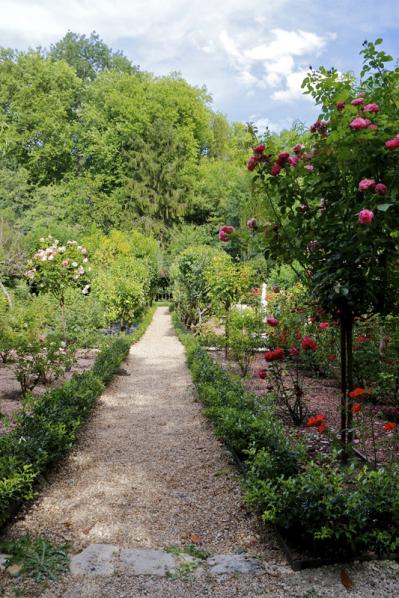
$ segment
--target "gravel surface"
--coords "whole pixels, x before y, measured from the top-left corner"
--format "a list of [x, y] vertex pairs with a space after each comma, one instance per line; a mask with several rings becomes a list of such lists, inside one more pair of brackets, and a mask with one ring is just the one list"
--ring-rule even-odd
[[[174, 579], [117, 575], [101, 578], [67, 576], [43, 589], [25, 587], [26, 596], [105, 598], [134, 598], [144, 596], [165, 598], [194, 597], [315, 596], [341, 597], [349, 593], [341, 584], [339, 566], [294, 573], [286, 564], [272, 532], [263, 534], [256, 518], [243, 508], [239, 479], [227, 453], [214, 436], [209, 423], [202, 414], [185, 361], [184, 349], [174, 333], [167, 308], [158, 308], [152, 323], [141, 341], [132, 347], [128, 360], [100, 400], [90, 420], [81, 432], [76, 448], [57, 471], [51, 475], [38, 500], [7, 530], [10, 537], [28, 533], [56, 542], [70, 542], [74, 554], [93, 543], [115, 544], [123, 548], [163, 548], [173, 545], [199, 544], [213, 554], [242, 553], [259, 557], [263, 567], [261, 574], [211, 576], [201, 571]], [[399, 564], [387, 562], [354, 564], [347, 569], [355, 585], [350, 595], [360, 597], [394, 597], [399, 595]], [[0, 595], [13, 597], [23, 581], [9, 579], [3, 572], [0, 577]]]

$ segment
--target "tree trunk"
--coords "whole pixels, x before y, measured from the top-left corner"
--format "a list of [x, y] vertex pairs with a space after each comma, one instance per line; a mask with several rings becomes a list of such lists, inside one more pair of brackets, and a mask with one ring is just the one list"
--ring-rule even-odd
[[342, 309], [340, 318], [341, 358], [341, 428], [340, 433], [342, 449], [342, 457], [343, 461], [347, 461], [352, 449], [353, 435], [352, 424], [353, 426], [353, 416], [349, 402], [349, 393], [353, 388], [353, 344], [352, 340], [353, 328], [353, 317], [350, 309], [346, 306]]
[[65, 342], [67, 341], [66, 334], [66, 330], [65, 311], [65, 304], [63, 296], [60, 300], [61, 316], [61, 326], [64, 343]]

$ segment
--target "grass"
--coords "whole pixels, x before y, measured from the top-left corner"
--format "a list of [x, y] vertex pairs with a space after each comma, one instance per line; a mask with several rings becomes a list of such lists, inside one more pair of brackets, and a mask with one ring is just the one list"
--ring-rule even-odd
[[67, 545], [53, 545], [46, 540], [41, 538], [33, 539], [29, 536], [24, 536], [20, 538], [1, 542], [0, 549], [11, 556], [7, 562], [7, 566], [13, 565], [17, 565], [21, 566], [21, 574], [29, 577], [38, 583], [48, 580], [54, 580], [64, 573], [68, 570], [70, 558]]

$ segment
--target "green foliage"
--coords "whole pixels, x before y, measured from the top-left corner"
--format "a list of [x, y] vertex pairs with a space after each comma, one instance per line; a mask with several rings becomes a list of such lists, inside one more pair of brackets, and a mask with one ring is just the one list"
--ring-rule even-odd
[[171, 278], [173, 286], [173, 295], [176, 308], [181, 318], [187, 326], [194, 326], [202, 322], [205, 316], [209, 313], [210, 303], [207, 290], [207, 269], [211, 260], [220, 253], [218, 249], [205, 245], [194, 245], [184, 250], [176, 259], [171, 268]]
[[36, 582], [40, 583], [46, 580], [55, 580], [62, 574], [68, 571], [69, 564], [68, 545], [62, 545], [56, 546], [41, 538], [34, 539], [28, 536], [24, 536], [19, 538], [1, 542], [0, 546], [3, 552], [11, 555], [7, 562], [7, 565], [22, 565], [21, 574], [30, 577]]
[[264, 340], [260, 336], [264, 328], [260, 311], [251, 309], [246, 309], [242, 311], [232, 310], [230, 314], [229, 323], [229, 329], [228, 348], [231, 356], [238, 364], [243, 376], [247, 375], [255, 350], [264, 344]]
[[64, 37], [50, 48], [49, 56], [56, 61], [62, 60], [66, 62], [75, 70], [78, 77], [84, 80], [91, 80], [95, 79], [98, 73], [104, 70], [115, 70], [130, 73], [134, 70], [129, 60], [120, 52], [113, 52], [99, 37], [97, 33], [93, 31], [89, 37], [69, 31]]

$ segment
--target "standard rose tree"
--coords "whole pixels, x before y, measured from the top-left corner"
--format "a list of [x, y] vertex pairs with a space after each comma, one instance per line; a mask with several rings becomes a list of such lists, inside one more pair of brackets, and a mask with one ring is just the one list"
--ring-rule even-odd
[[64, 246], [50, 235], [46, 238], [41, 238], [39, 248], [32, 258], [26, 276], [33, 292], [49, 292], [58, 300], [61, 311], [61, 321], [63, 336], [66, 341], [65, 310], [65, 293], [67, 288], [80, 288], [83, 294], [88, 294], [90, 286], [87, 274], [89, 270], [88, 263], [88, 253], [85, 247], [81, 246], [74, 240], [68, 240]]
[[[386, 65], [392, 59], [377, 48], [381, 40], [374, 44], [366, 43], [362, 51], [364, 62], [360, 80], [355, 82], [352, 75], [342, 75], [334, 69], [311, 71], [303, 83], [306, 92], [323, 108], [319, 118], [310, 128], [308, 147], [297, 145], [273, 156], [267, 153], [267, 145], [253, 155], [247, 164], [268, 201], [276, 221], [269, 226], [265, 247], [266, 254], [284, 262], [300, 261], [304, 280], [311, 295], [333, 319], [339, 319], [341, 328], [341, 375], [342, 379], [341, 432], [342, 444], [347, 448], [352, 439], [352, 416], [347, 393], [353, 389], [352, 368], [352, 329], [354, 317], [393, 313], [398, 309], [397, 291], [399, 284], [399, 208], [397, 202], [399, 191], [399, 113], [397, 109], [399, 98], [399, 70], [387, 70]], [[265, 237], [264, 227], [258, 222], [258, 228]]]

